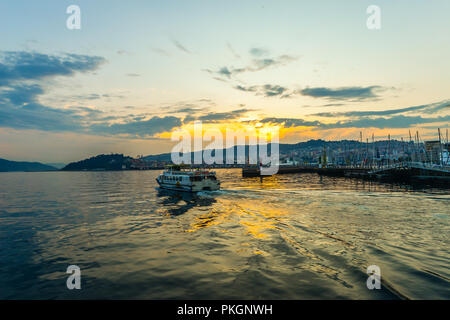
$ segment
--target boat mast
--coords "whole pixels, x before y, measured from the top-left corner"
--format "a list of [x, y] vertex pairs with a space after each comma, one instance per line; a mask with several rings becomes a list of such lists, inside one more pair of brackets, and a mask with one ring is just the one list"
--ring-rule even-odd
[[375, 146], [374, 133], [372, 133], [372, 141], [373, 147], [372, 162], [372, 167], [375, 167]]
[[440, 151], [439, 158], [439, 163], [442, 167], [443, 163], [443, 153], [441, 139], [441, 135], [440, 128], [438, 128], [439, 144], [439, 153]]
[[390, 160], [391, 156], [390, 158], [391, 152], [391, 141], [390, 134], [388, 134], [388, 167], [390, 164]]
[[413, 158], [413, 153], [411, 151], [411, 143], [412, 141], [411, 132], [409, 129], [409, 142], [408, 151], [411, 157], [411, 161], [414, 162], [415, 160]]

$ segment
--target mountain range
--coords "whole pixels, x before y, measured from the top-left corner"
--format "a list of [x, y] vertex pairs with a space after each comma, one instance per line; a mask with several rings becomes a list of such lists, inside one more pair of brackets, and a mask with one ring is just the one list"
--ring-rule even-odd
[[44, 164], [37, 162], [27, 162], [11, 161], [4, 159], [0, 159], [0, 172], [19, 171], [27, 172], [46, 171], [53, 171], [58, 170], [58, 169], [52, 166]]

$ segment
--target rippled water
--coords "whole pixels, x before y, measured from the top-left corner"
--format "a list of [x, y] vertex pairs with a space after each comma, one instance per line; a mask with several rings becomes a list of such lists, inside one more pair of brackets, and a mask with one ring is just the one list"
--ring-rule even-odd
[[[403, 187], [338, 178], [322, 178], [314, 174], [282, 175], [264, 179], [262, 185], [257, 178], [241, 178], [239, 170], [217, 170], [223, 190], [195, 195], [158, 190], [155, 181], [158, 171], [11, 173], [0, 173], [0, 299], [77, 299], [81, 298], [188, 299], [392, 299], [400, 298], [450, 299], [449, 206], [449, 190], [413, 190]], [[81, 267], [82, 290], [66, 289], [66, 269], [70, 264]], [[366, 269], [370, 264], [381, 267], [382, 290], [368, 290]]]

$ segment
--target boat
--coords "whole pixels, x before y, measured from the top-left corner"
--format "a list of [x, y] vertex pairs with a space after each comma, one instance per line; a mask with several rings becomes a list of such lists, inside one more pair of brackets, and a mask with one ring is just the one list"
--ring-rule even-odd
[[202, 169], [193, 169], [185, 165], [171, 165], [161, 174], [155, 179], [161, 188], [170, 190], [191, 192], [208, 191], [215, 191], [220, 189], [220, 182], [216, 177], [216, 172]]

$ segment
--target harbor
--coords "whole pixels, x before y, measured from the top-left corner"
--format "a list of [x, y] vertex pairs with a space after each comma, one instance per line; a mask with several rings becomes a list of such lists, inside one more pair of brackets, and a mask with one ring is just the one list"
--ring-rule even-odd
[[[422, 183], [439, 186], [450, 187], [450, 163], [449, 159], [450, 147], [448, 140], [448, 129], [445, 140], [442, 138], [440, 128], [438, 134], [438, 140], [420, 141], [420, 137], [417, 131], [414, 137], [414, 142], [409, 132], [410, 142], [401, 141], [402, 157], [397, 156], [398, 152], [392, 148], [393, 143], [389, 134], [384, 153], [377, 149], [373, 135], [371, 146], [368, 141], [364, 145], [361, 132], [359, 150], [340, 155], [345, 160], [338, 162], [334, 150], [328, 150], [325, 146], [316, 163], [300, 164], [292, 158], [284, 163], [280, 163], [276, 174], [291, 174], [314, 173], [322, 176], [343, 177], [379, 181], [385, 181], [403, 183]], [[248, 164], [242, 168], [242, 177], [262, 177], [260, 166]]]

